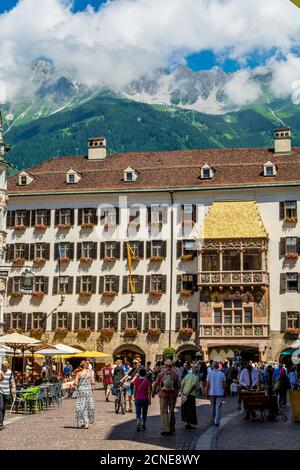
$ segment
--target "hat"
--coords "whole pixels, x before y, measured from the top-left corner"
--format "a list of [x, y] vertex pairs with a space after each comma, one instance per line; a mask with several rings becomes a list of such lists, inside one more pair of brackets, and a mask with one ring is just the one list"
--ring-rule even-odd
[[164, 366], [172, 366], [173, 364], [172, 360], [170, 359], [166, 359], [164, 364], [166, 365]]
[[138, 363], [139, 362], [136, 358], [135, 360], [134, 358], [133, 363]]

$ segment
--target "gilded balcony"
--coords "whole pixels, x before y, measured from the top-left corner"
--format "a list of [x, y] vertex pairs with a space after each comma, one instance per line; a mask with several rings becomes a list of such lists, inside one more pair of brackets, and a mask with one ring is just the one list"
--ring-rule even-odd
[[269, 338], [269, 324], [255, 324], [224, 324], [204, 325], [200, 325], [199, 332], [200, 338], [243, 338]]
[[264, 285], [269, 285], [269, 273], [264, 271], [221, 271], [219, 272], [202, 272], [198, 274], [198, 284], [201, 288], [201, 286], [231, 286]]

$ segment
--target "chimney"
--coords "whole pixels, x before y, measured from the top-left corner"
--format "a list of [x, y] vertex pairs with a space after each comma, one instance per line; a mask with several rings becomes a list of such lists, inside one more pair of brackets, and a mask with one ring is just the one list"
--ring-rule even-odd
[[104, 160], [106, 157], [107, 152], [106, 143], [106, 139], [103, 137], [92, 137], [94, 138], [89, 138], [88, 143], [88, 159], [91, 160]]
[[277, 154], [287, 154], [291, 153], [291, 141], [292, 133], [291, 128], [279, 128], [274, 130], [274, 153]]

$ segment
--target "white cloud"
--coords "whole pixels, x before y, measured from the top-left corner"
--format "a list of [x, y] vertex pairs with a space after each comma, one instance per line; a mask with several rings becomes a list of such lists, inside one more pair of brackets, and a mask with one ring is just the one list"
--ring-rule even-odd
[[262, 91], [259, 85], [251, 80], [251, 75], [250, 71], [246, 70], [241, 70], [233, 75], [232, 79], [227, 82], [224, 89], [230, 100], [233, 104], [240, 106], [255, 102], [261, 95]]
[[[263, 51], [275, 48], [285, 54], [300, 42], [300, 12], [288, 0], [116, 0], [109, 2], [96, 12], [91, 8], [75, 14], [71, 12], [71, 2], [66, 0], [20, 0], [19, 4], [12, 10], [0, 16], [0, 79], [6, 80], [8, 96], [12, 96], [22, 81], [28, 81], [28, 66], [36, 57], [43, 56], [50, 58], [60, 72], [70, 74], [79, 81], [89, 85], [102, 84], [118, 89], [130, 81], [159, 68], [169, 67], [177, 63], [181, 63], [188, 54], [207, 49], [211, 49], [222, 56], [234, 58], [243, 63], [245, 56], [256, 50]], [[247, 74], [238, 74], [236, 83], [243, 83], [247, 89], [234, 92], [237, 100], [246, 101], [257, 94], [258, 90], [247, 81]], [[277, 83], [284, 87], [280, 72], [276, 70]], [[276, 62], [272, 65], [276, 69]]]

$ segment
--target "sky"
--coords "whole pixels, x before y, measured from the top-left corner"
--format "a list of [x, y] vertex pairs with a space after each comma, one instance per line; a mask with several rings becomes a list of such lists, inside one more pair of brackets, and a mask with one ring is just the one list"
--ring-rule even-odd
[[300, 79], [300, 10], [288, 0], [0, 0], [0, 81], [6, 84], [6, 92], [9, 98], [13, 97], [24, 83], [28, 81], [30, 65], [37, 57], [47, 57], [58, 71], [88, 86], [105, 85], [117, 90], [133, 80], [145, 75], [150, 76], [158, 69], [169, 71], [179, 66], [186, 65], [195, 71], [211, 69], [216, 66], [233, 75], [227, 90], [239, 102], [254, 100], [262, 92], [251, 81], [251, 70], [260, 73], [270, 69], [273, 78], [272, 85], [274, 93], [281, 97], [290, 95]]

